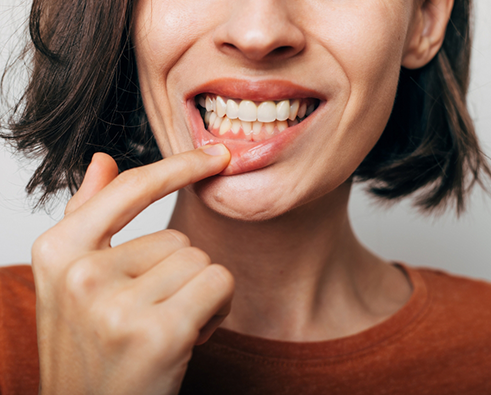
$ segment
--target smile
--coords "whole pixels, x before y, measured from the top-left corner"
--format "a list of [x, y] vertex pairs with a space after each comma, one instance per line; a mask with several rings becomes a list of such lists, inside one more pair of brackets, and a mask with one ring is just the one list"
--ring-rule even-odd
[[241, 79], [223, 78], [197, 87], [185, 95], [186, 110], [195, 148], [210, 144], [223, 143], [231, 152], [231, 161], [221, 175], [234, 175], [258, 170], [272, 165], [289, 153], [295, 146], [294, 142], [310, 130], [317, 114], [325, 111], [328, 98], [319, 92], [282, 80], [250, 81]]
[[319, 101], [315, 99], [288, 99], [276, 101], [271, 100], [260, 102], [256, 102], [249, 100], [237, 100], [211, 94], [201, 94], [196, 97], [196, 102], [206, 129], [215, 136], [219, 137], [249, 141], [262, 141], [274, 137], [288, 128], [297, 125], [310, 115], [317, 108]]

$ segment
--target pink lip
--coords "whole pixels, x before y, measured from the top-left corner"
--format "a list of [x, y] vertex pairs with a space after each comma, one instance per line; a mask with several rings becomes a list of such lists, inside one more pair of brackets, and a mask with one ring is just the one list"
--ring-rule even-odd
[[234, 79], [223, 79], [207, 83], [186, 94], [186, 108], [191, 124], [193, 143], [196, 148], [209, 144], [223, 143], [231, 153], [231, 161], [221, 175], [233, 175], [257, 170], [268, 166], [274, 163], [285, 149], [308, 127], [314, 117], [315, 113], [296, 126], [287, 129], [274, 137], [267, 140], [257, 142], [220, 138], [213, 135], [205, 129], [199, 111], [196, 107], [194, 99], [196, 95], [206, 92], [231, 97], [256, 101], [277, 100], [285, 98], [305, 98], [309, 97], [316, 98], [321, 101], [318, 109], [325, 104], [326, 98], [319, 93], [299, 86], [287, 81], [278, 80], [258, 81], [253, 82]]

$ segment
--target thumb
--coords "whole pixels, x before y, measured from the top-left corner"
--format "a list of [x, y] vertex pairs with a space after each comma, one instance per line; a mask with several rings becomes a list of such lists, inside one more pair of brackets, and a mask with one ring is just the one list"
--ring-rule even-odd
[[99, 152], [94, 154], [91, 162], [87, 170], [82, 184], [77, 192], [69, 201], [65, 209], [65, 216], [76, 210], [111, 182], [118, 174], [118, 168], [116, 163], [112, 157], [104, 153]]

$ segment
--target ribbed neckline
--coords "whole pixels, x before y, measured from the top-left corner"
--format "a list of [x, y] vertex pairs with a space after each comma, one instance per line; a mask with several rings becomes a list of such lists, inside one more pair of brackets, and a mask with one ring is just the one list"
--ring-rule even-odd
[[394, 314], [384, 321], [366, 330], [350, 336], [331, 340], [311, 342], [292, 342], [267, 339], [243, 334], [222, 328], [217, 329], [207, 344], [225, 347], [239, 352], [266, 358], [277, 358], [295, 360], [329, 359], [367, 351], [371, 348], [396, 337], [412, 327], [425, 310], [429, 302], [429, 295], [424, 279], [418, 271], [400, 263], [394, 263], [406, 273], [413, 287], [412, 295], [407, 303]]

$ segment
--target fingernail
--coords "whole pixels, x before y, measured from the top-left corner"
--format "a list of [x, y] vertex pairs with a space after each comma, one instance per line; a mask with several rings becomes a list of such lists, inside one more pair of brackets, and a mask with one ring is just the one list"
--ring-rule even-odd
[[219, 156], [226, 155], [228, 152], [227, 148], [222, 144], [216, 144], [202, 149], [204, 153], [205, 153], [211, 156]]

